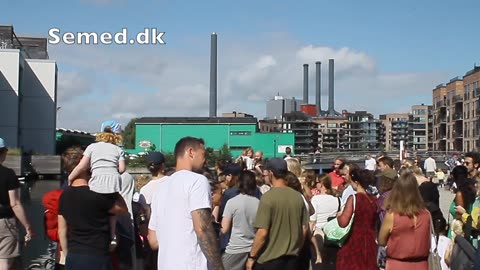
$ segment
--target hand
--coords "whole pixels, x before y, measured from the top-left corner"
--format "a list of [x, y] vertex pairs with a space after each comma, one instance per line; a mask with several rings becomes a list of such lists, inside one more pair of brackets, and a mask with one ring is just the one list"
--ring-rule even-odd
[[248, 258], [246, 264], [246, 270], [252, 270], [255, 263], [255, 260], [250, 258]]
[[25, 243], [25, 245], [31, 241], [34, 236], [34, 233], [32, 229], [30, 228], [32, 227], [26, 227], [25, 230], [26, 230], [26, 234], [24, 239]]
[[466, 210], [461, 206], [456, 206], [455, 209], [456, 212], [460, 214], [462, 214], [466, 213]]

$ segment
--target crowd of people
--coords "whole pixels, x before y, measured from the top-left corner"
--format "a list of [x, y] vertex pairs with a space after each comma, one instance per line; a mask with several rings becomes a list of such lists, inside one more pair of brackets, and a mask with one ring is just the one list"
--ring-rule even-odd
[[[480, 203], [477, 191], [479, 176], [480, 154], [475, 152], [466, 153], [462, 162], [448, 163], [448, 172], [442, 175], [431, 156], [424, 162], [407, 159], [400, 161], [382, 154], [375, 157], [367, 155], [364, 168], [341, 157], [336, 158], [329, 173], [303, 169], [299, 158], [288, 147], [284, 157], [264, 160], [262, 151], [247, 148], [236, 160], [219, 160], [213, 170], [206, 166], [204, 140], [188, 136], [180, 139], [174, 148], [175, 168], [166, 168], [165, 157], [161, 152], [149, 152], [145, 166], [151, 175], [135, 179], [127, 172], [121, 142], [121, 126], [113, 120], [103, 123], [96, 142], [84, 149], [71, 146], [62, 156], [62, 163], [69, 179], [62, 188], [48, 192], [44, 197], [47, 236], [58, 244], [56, 269], [162, 269], [199, 270], [336, 269], [340, 270], [399, 269], [431, 269], [436, 258], [442, 270], [480, 268], [476, 258]], [[14, 258], [20, 256], [17, 219], [26, 230], [25, 241], [30, 241], [33, 232], [19, 199], [19, 183], [13, 171], [1, 165], [8, 150], [0, 138], [0, 269], [14, 269]], [[446, 218], [440, 209], [440, 189], [446, 184], [455, 195]]]

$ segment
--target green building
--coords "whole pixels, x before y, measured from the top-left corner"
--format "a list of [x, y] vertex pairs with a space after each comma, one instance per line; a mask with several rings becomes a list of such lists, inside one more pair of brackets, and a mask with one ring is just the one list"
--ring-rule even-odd
[[206, 146], [218, 150], [225, 144], [227, 144], [234, 158], [239, 156], [244, 149], [251, 146], [255, 151], [259, 150], [263, 151], [265, 158], [279, 157], [283, 156], [286, 147], [291, 147], [292, 149], [295, 144], [294, 133], [263, 133], [259, 132], [256, 118], [250, 117], [217, 117], [213, 118], [203, 117], [145, 117], [137, 120], [135, 124], [136, 128], [135, 143], [136, 149], [126, 150], [131, 153], [136, 153], [145, 151], [145, 149], [140, 147], [140, 142], [144, 141], [148, 141], [155, 146], [156, 150], [166, 153], [173, 153], [175, 145], [180, 138], [187, 136], [199, 137], [205, 140]]

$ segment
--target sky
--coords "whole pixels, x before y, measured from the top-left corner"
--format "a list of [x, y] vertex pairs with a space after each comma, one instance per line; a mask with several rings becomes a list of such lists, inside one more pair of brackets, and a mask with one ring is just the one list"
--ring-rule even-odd
[[480, 1], [468, 0], [458, 2], [425, 0], [381, 1], [321, 1], [239, 1], [105, 0], [47, 1], [3, 0], [0, 24], [14, 25], [15, 34], [48, 37], [49, 29], [58, 28], [60, 33], [75, 32], [115, 33], [126, 27], [130, 36], [149, 27], [164, 33], [165, 44], [135, 45], [84, 45], [50, 44], [48, 48], [50, 58], [58, 61], [58, 127], [97, 132], [103, 120], [114, 119], [126, 125], [132, 117], [155, 116], [208, 116], [210, 57], [210, 34], [215, 31], [218, 35], [218, 117], [224, 112], [247, 112], [261, 119], [266, 115], [266, 102], [278, 93], [284, 97], [301, 99], [303, 92], [303, 64], [309, 64], [309, 103], [315, 103], [315, 61], [322, 61], [322, 109], [327, 109], [328, 59], [335, 58], [335, 110], [366, 110], [374, 114], [409, 112], [411, 104], [432, 104], [432, 89], [456, 76], [462, 76], [480, 62], [477, 20], [480, 9]]

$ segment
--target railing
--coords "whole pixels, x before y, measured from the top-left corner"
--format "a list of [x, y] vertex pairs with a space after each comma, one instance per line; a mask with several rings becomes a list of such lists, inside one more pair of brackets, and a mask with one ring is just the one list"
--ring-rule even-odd
[[446, 103], [445, 100], [441, 100], [443, 101], [438, 101], [436, 104], [436, 108], [439, 108], [446, 107]]

